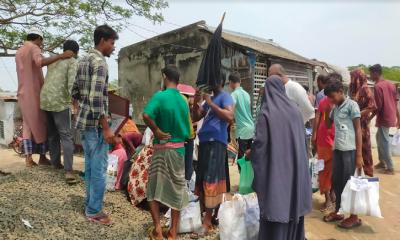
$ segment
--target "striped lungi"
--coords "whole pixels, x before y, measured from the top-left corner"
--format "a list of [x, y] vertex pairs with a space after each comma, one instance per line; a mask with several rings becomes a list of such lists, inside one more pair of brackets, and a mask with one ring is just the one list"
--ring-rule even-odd
[[149, 171], [149, 178], [146, 192], [147, 200], [150, 201], [157, 201], [175, 210], [182, 210], [188, 203], [188, 195], [185, 177], [185, 166], [184, 155], [179, 153], [175, 149], [167, 148], [162, 149], [156, 149], [153, 154]]

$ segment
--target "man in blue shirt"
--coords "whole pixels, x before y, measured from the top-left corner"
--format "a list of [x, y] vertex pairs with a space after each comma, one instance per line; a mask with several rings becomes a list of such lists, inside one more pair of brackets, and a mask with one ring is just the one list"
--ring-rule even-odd
[[203, 226], [199, 231], [195, 233], [196, 237], [201, 237], [206, 236], [212, 226], [212, 214], [214, 209], [217, 209], [222, 201], [223, 194], [227, 191], [225, 165], [225, 160], [228, 141], [228, 134], [227, 130], [229, 123], [232, 123], [234, 119], [233, 107], [234, 103], [232, 98], [229, 93], [223, 91], [222, 86], [215, 86], [213, 92], [213, 96], [208, 94], [204, 94], [205, 103], [200, 107], [201, 97], [201, 93], [197, 92], [195, 97], [194, 114], [194, 122], [204, 118], [203, 124], [198, 134], [200, 140], [198, 162], [198, 170], [196, 173], [196, 186], [195, 193], [199, 196], [202, 203], [206, 210], [206, 214], [204, 219]]

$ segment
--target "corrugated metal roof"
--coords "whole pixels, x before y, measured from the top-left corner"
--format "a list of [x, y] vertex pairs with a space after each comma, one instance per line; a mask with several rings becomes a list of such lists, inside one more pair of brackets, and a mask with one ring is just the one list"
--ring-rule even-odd
[[[293, 52], [289, 50], [270, 40], [265, 39], [241, 33], [228, 30], [223, 30], [222, 37], [224, 40], [242, 46], [242, 47], [251, 49], [262, 54], [268, 55], [284, 59], [286, 59], [315, 66], [320, 64], [317, 62], [309, 59]], [[195, 23], [194, 23], [162, 34], [131, 45], [123, 48], [121, 50], [119, 53], [119, 57], [123, 56], [131, 49], [148, 41], [157, 41], [164, 35], [174, 34], [185, 29], [195, 28], [199, 28], [204, 30], [212, 34], [214, 32], [215, 28], [207, 25], [205, 21], [200, 21]]]
[[[258, 37], [253, 36], [228, 30], [223, 30], [222, 37], [224, 40], [235, 43], [244, 47], [252, 49], [263, 54], [269, 55], [298, 62], [304, 63], [312, 65], [318, 65], [316, 62], [304, 57], [289, 50], [270, 40], [265, 39]], [[199, 28], [200, 27], [211, 33], [214, 33], [215, 28], [207, 25], [206, 26], [205, 22], [199, 24]]]
[[17, 95], [16, 93], [10, 92], [0, 92], [0, 100], [9, 101], [16, 101], [18, 100]]

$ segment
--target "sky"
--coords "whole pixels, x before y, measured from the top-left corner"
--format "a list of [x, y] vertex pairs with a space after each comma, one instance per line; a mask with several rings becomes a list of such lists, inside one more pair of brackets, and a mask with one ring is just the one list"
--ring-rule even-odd
[[[392, 0], [381, 1], [377, 0], [340, 0], [336, 1], [310, 0], [305, 1], [299, 0], [270, 1], [206, 0], [171, 0], [168, 7], [163, 12], [165, 22], [155, 25], [151, 22], [141, 17], [135, 17], [130, 20], [131, 25], [120, 33], [120, 38], [117, 42], [117, 49], [108, 61], [110, 72], [110, 80], [118, 79], [117, 58], [120, 48], [201, 20], [205, 20], [208, 25], [217, 26], [223, 13], [227, 12], [223, 28], [268, 39], [272, 39], [282, 46], [292, 51], [309, 58], [313, 58], [343, 67], [357, 65], [361, 63], [366, 65], [378, 63], [387, 66], [400, 66], [400, 33], [399, 29], [400, 17], [400, 1]], [[17, 86], [14, 58], [0, 58], [0, 87], [4, 90], [16, 90]]]

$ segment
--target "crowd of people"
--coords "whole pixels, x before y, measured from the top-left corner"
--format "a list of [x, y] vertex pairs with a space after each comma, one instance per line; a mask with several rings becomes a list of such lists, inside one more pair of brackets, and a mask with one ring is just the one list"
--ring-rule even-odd
[[[347, 181], [357, 169], [372, 177], [375, 169], [382, 169], [385, 174], [395, 174], [389, 147], [389, 128], [400, 127], [400, 116], [397, 107], [397, 94], [395, 86], [382, 78], [382, 67], [376, 64], [370, 68], [370, 77], [376, 83], [373, 92], [367, 84], [367, 76], [360, 68], [352, 71], [348, 97], [340, 74], [318, 75], [317, 82], [319, 91], [315, 97], [298, 83], [290, 79], [281, 65], [273, 63], [268, 72], [269, 77], [261, 91], [261, 100], [257, 108], [256, 120], [252, 116], [250, 95], [241, 87], [241, 75], [233, 71], [228, 78], [232, 94], [224, 90], [225, 85], [210, 86], [212, 92], [206, 93], [197, 90], [194, 96], [184, 96], [178, 89], [180, 75], [176, 66], [167, 66], [161, 70], [163, 89], [152, 96], [143, 111], [143, 120], [154, 135], [151, 150], [146, 149], [145, 154], [138, 157], [142, 160], [150, 155], [145, 195], [149, 204], [154, 226], [149, 233], [151, 239], [177, 239], [180, 212], [189, 202], [187, 183], [191, 178], [193, 171], [193, 149], [198, 138], [195, 193], [200, 199], [202, 209], [205, 213], [202, 226], [193, 233], [192, 238], [201, 238], [208, 235], [213, 226], [218, 225], [218, 210], [224, 194], [230, 191], [227, 145], [230, 140], [229, 129], [234, 123], [239, 158], [244, 157], [253, 164], [254, 172], [253, 188], [257, 194], [260, 208], [260, 226], [259, 239], [305, 239], [304, 216], [311, 210], [312, 196], [308, 160], [316, 152], [317, 158], [324, 160], [324, 168], [319, 174], [319, 191], [326, 197], [321, 212], [333, 211], [322, 218], [327, 222], [340, 221], [339, 226], [347, 229], [361, 225], [361, 220], [355, 214], [346, 218], [338, 213], [340, 207], [341, 195]], [[142, 142], [142, 135], [134, 122], [130, 118], [117, 136], [110, 128], [108, 102], [108, 68], [105, 57], [110, 57], [119, 34], [107, 25], [101, 25], [94, 30], [94, 48], [78, 60], [79, 45], [75, 41], [67, 40], [63, 46], [64, 53], [45, 58], [40, 54], [43, 43], [43, 33], [37, 29], [30, 30], [25, 43], [16, 53], [18, 80], [18, 101], [23, 117], [23, 141], [27, 167], [36, 166], [31, 154], [40, 153], [39, 165], [51, 165], [58, 169], [64, 169], [67, 183], [72, 184], [78, 181], [72, 170], [74, 146], [72, 132], [73, 127], [80, 131], [85, 161], [85, 214], [88, 220], [107, 225], [112, 224], [111, 217], [102, 210], [105, 188], [105, 174], [110, 143], [118, 156], [124, 161], [128, 158], [123, 148], [132, 154]], [[376, 116], [379, 163], [373, 167], [369, 122]], [[171, 227], [163, 230], [160, 220], [160, 204], [171, 208]], [[48, 66], [46, 78], [42, 74], [42, 66]], [[50, 161], [45, 157], [48, 148], [50, 153]], [[312, 129], [310, 134], [306, 134], [305, 128]], [[63, 151], [64, 165], [60, 162]]]

